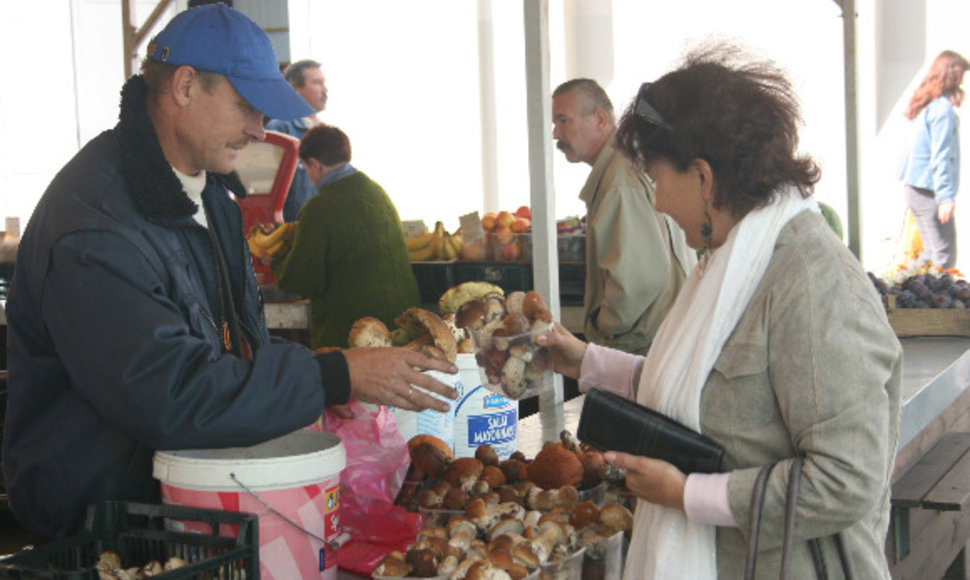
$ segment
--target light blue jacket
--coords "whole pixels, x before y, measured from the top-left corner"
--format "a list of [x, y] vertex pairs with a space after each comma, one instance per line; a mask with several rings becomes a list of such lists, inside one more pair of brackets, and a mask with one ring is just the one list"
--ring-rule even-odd
[[951, 201], [955, 198], [959, 185], [959, 165], [960, 161], [959, 140], [959, 119], [948, 97], [942, 96], [929, 103], [912, 122], [913, 126], [912, 143], [898, 176], [901, 181], [908, 185], [933, 191], [937, 202]]

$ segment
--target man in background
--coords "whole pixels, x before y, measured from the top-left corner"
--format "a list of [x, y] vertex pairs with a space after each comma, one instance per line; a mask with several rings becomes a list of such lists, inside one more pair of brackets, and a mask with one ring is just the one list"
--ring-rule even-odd
[[687, 245], [682, 230], [667, 217], [654, 210], [654, 190], [649, 178], [612, 146], [617, 126], [612, 103], [602, 88], [594, 80], [579, 78], [562, 83], [553, 93], [552, 112], [556, 145], [571, 163], [583, 162], [591, 165], [592, 170], [579, 196], [586, 204], [586, 286], [584, 296], [584, 334], [587, 340], [632, 353], [645, 355], [661, 322], [665, 317], [695, 260]]
[[[284, 71], [284, 77], [293, 88], [307, 103], [314, 110], [311, 115], [294, 119], [269, 119], [265, 129], [286, 134], [301, 139], [308, 130], [319, 123], [317, 114], [325, 109], [328, 97], [328, 93], [320, 62], [313, 60], [305, 59], [290, 64]], [[283, 209], [284, 221], [291, 222], [296, 220], [303, 206], [316, 192], [316, 188], [308, 176], [305, 167], [301, 161], [296, 170]]]
[[337, 127], [319, 124], [308, 131], [301, 140], [300, 157], [319, 192], [306, 203], [297, 220], [292, 247], [285, 256], [273, 261], [272, 266], [279, 288], [284, 291], [302, 295], [310, 299], [311, 309], [310, 318], [311, 348], [347, 347], [349, 334], [354, 322], [365, 317], [377, 318], [390, 328], [396, 327], [395, 318], [409, 308], [421, 305], [419, 288], [409, 259], [400, 217], [392, 201], [381, 186], [351, 164], [351, 144], [346, 134]]

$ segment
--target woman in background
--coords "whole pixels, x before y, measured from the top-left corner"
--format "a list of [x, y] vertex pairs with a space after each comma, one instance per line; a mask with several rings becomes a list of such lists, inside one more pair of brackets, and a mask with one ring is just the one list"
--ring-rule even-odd
[[816, 577], [809, 539], [822, 538], [819, 549], [832, 578], [842, 578], [834, 535], [840, 535], [858, 578], [890, 578], [883, 547], [889, 519], [890, 480], [898, 434], [902, 352], [874, 288], [860, 264], [825, 223], [811, 194], [821, 174], [813, 159], [797, 153], [799, 106], [789, 80], [773, 63], [750, 59], [733, 46], [715, 45], [692, 52], [680, 68], [642, 86], [634, 103], [621, 118], [617, 145], [656, 181], [656, 208], [672, 217], [686, 234], [688, 245], [703, 253], [644, 358], [580, 341], [561, 327], [536, 339], [550, 348], [555, 371], [578, 378], [581, 391], [599, 387], [630, 397], [708, 435], [725, 448], [721, 474], [686, 474], [664, 461], [607, 450], [604, 458], [627, 471], [626, 485], [639, 497], [625, 579], [734, 579], [743, 577], [752, 490], [761, 467], [772, 464], [762, 518], [757, 570], [759, 578], [778, 578], [782, 524], [790, 461], [804, 457], [791, 564], [791, 578]]
[[957, 252], [954, 214], [955, 198], [959, 185], [960, 156], [959, 143], [959, 120], [955, 110], [962, 102], [964, 95], [961, 85], [970, 63], [958, 53], [947, 50], [937, 56], [926, 75], [914, 93], [904, 114], [911, 121], [912, 131], [907, 154], [898, 177], [904, 184], [907, 206], [913, 214], [923, 247], [922, 261], [929, 260], [935, 265], [945, 269], [952, 268], [956, 262]]

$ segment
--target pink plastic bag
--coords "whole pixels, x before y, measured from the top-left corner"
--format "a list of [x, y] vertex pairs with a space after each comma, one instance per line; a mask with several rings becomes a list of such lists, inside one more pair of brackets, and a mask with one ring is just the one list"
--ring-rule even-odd
[[[329, 409], [325, 412], [319, 425], [322, 431], [338, 435], [345, 446], [347, 462], [341, 474], [340, 519], [342, 530], [350, 535], [351, 540], [338, 551], [338, 564], [343, 568], [368, 577], [384, 555], [391, 550], [403, 550], [414, 541], [420, 528], [420, 517], [394, 505], [394, 500], [402, 485], [410, 460], [405, 439], [399, 430], [393, 412], [382, 405], [373, 413], [360, 403], [351, 399], [348, 405], [355, 419], [343, 419]], [[365, 553], [371, 554], [369, 558], [361, 557]]]

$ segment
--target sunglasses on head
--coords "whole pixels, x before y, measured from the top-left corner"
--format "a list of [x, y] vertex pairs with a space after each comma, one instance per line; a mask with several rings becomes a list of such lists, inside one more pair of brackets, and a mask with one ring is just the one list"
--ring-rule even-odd
[[663, 117], [647, 100], [646, 95], [652, 83], [650, 82], [644, 82], [639, 89], [634, 109], [635, 115], [648, 122], [672, 131], [672, 126], [665, 121]]

